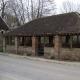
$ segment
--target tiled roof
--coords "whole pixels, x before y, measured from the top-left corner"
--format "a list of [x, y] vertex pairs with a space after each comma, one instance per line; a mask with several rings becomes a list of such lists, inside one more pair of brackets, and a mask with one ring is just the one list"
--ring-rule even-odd
[[6, 36], [13, 36], [28, 35], [38, 35], [42, 34], [43, 35], [50, 34], [54, 35], [55, 34], [64, 34], [68, 33], [66, 34], [75, 33], [80, 33], [80, 18], [79, 13], [75, 12], [70, 12], [72, 13], [67, 13], [63, 14], [55, 15], [47, 17], [39, 18], [29, 22], [11, 31], [6, 34], [3, 35]]
[[0, 30], [8, 30], [9, 28], [8, 27], [1, 17], [0, 18]]

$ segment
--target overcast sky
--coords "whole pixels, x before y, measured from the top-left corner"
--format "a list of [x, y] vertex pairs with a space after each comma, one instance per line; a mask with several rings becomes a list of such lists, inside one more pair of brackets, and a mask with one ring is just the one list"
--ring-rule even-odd
[[72, 2], [76, 4], [80, 4], [80, 0], [54, 0], [57, 5], [59, 6], [63, 3], [61, 2], [68, 1]]
[[[80, 0], [54, 0], [57, 8], [57, 10], [60, 8], [63, 2], [65, 1], [69, 1], [75, 4], [75, 5], [80, 4]], [[58, 11], [57, 12], [58, 12]]]

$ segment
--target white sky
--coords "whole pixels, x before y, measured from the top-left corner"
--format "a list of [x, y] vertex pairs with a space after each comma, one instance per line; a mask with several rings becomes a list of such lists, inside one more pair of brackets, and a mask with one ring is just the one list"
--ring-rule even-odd
[[69, 1], [75, 4], [76, 6], [76, 4], [80, 4], [80, 0], [54, 0], [55, 4], [56, 4], [56, 8], [59, 9], [60, 6], [61, 8], [62, 3], [65, 1]]
[[55, 2], [58, 6], [62, 4], [62, 2], [67, 1], [68, 1], [72, 2], [76, 4], [80, 4], [80, 0], [54, 0]]

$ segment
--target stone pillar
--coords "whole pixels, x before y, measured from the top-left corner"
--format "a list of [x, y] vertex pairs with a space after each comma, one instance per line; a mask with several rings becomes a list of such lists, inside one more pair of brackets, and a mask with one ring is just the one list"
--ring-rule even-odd
[[6, 52], [6, 37], [3, 37], [3, 52]]
[[74, 36], [70, 35], [70, 48], [74, 47], [73, 46], [73, 37]]
[[62, 40], [61, 36], [57, 35], [55, 35], [54, 42], [54, 46], [55, 58], [58, 59], [59, 59], [60, 53], [60, 48], [62, 47], [62, 43], [61, 40]]
[[38, 54], [38, 37], [32, 37], [32, 54], [30, 55], [34, 56], [37, 56]]
[[18, 54], [18, 50], [19, 42], [19, 38], [17, 37], [15, 37], [15, 53]]

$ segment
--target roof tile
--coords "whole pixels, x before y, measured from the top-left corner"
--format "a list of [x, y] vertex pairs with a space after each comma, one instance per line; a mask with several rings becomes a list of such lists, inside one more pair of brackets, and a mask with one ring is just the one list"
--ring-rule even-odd
[[74, 33], [80, 33], [80, 19], [78, 13], [74, 12], [70, 12], [72, 13], [67, 13], [63, 14], [55, 15], [47, 17], [39, 18], [31, 21], [13, 30], [2, 36], [13, 36], [11, 35], [15, 36], [19, 36], [19, 34], [24, 35], [24, 34], [27, 35], [34, 35], [45, 34], [50, 33], [54, 35], [55, 34], [59, 34]]

